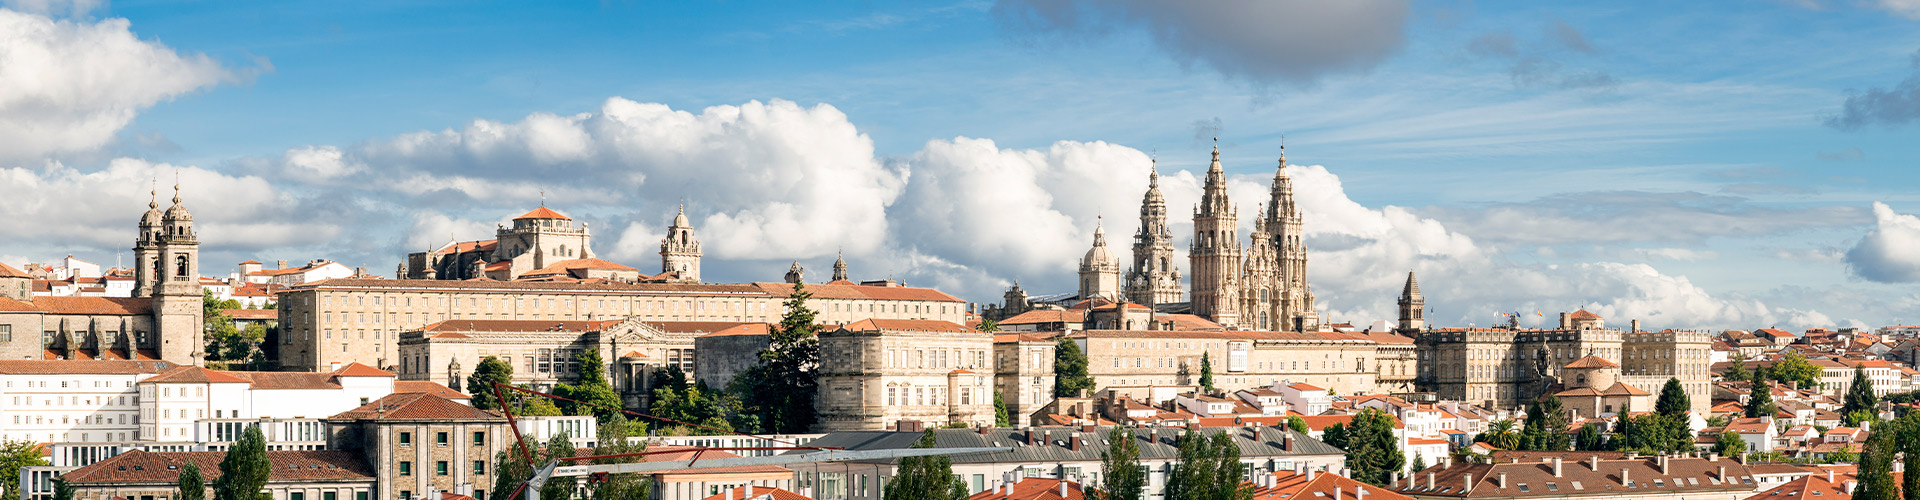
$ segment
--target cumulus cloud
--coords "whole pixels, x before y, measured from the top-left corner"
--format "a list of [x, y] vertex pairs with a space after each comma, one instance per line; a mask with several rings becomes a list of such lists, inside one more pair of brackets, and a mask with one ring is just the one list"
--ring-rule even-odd
[[0, 2], [0, 7], [23, 12], [56, 16], [81, 16], [106, 5], [105, 0], [5, 0]]
[[496, 224], [501, 222], [479, 221], [453, 217], [443, 214], [426, 211], [413, 213], [411, 226], [405, 230], [402, 251], [408, 253], [433, 249], [450, 242], [483, 240], [493, 237]]
[[1914, 250], [1920, 247], [1920, 218], [1910, 214], [1895, 213], [1886, 203], [1874, 202], [1872, 209], [1875, 220], [1875, 227], [1845, 254], [1845, 261], [1853, 274], [1867, 280], [1886, 283], [1908, 283], [1920, 281], [1920, 253]]
[[1260, 83], [1282, 82], [1305, 83], [1329, 74], [1370, 69], [1397, 51], [1405, 42], [1410, 3], [1403, 0], [1360, 0], [1336, 2], [1318, 2], [1307, 0], [1230, 0], [1203, 2], [1178, 2], [1155, 0], [1001, 0], [991, 9], [1011, 30], [1024, 35], [1099, 36], [1118, 31], [1138, 29], [1147, 33], [1158, 46], [1183, 65], [1201, 64], [1229, 77]]
[[[59, 154], [93, 150], [106, 144], [145, 107], [234, 78], [233, 73], [205, 55], [183, 55], [159, 43], [138, 39], [126, 19], [106, 19], [95, 22], [66, 20], [0, 8], [0, 164]], [[65, 4], [57, 2], [30, 2], [50, 8]]]
[[1875, 4], [1878, 8], [1909, 19], [1920, 20], [1920, 0], [1878, 0]]
[[[323, 243], [338, 234], [339, 226], [301, 213], [299, 201], [278, 191], [263, 178], [248, 176], [233, 176], [202, 168], [157, 164], [135, 159], [118, 159], [99, 170], [84, 172], [55, 162], [41, 169], [14, 168], [0, 169], [0, 192], [10, 193], [8, 203], [0, 205], [0, 217], [17, 221], [36, 221], [30, 224], [11, 224], [0, 227], [0, 236], [43, 244], [86, 246], [97, 248], [121, 249], [132, 245], [140, 215], [149, 201], [156, 200], [163, 210], [171, 204], [171, 184], [177, 176], [184, 203], [192, 212], [204, 246], [214, 249], [250, 249]], [[158, 182], [157, 196], [148, 189]]]

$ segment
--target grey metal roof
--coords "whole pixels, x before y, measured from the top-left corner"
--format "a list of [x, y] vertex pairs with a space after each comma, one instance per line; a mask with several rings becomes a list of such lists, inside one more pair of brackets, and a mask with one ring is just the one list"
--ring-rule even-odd
[[[955, 463], [1098, 461], [1109, 446], [1107, 438], [1113, 427], [1096, 427], [1094, 432], [1082, 432], [1080, 427], [1047, 426], [1024, 429], [990, 428], [984, 433], [974, 429], [935, 429], [936, 448], [1013, 447], [1013, 451], [952, 456]], [[1231, 432], [1243, 458], [1317, 455], [1344, 455], [1345, 451], [1296, 431], [1264, 426], [1260, 427], [1222, 427], [1204, 428], [1198, 431], [1209, 435]], [[836, 447], [851, 450], [866, 450], [908, 448], [922, 436], [920, 432], [874, 431], [841, 431], [827, 434], [811, 442], [807, 446]], [[1178, 456], [1176, 441], [1187, 429], [1174, 427], [1141, 427], [1132, 429], [1143, 460], [1171, 459]], [[1076, 451], [1067, 446], [1069, 437], [1083, 438], [1081, 449]], [[1281, 449], [1282, 435], [1290, 435], [1293, 440], [1292, 450]], [[1029, 432], [1036, 442], [1029, 443]], [[1038, 442], [1043, 435], [1047, 442]]]

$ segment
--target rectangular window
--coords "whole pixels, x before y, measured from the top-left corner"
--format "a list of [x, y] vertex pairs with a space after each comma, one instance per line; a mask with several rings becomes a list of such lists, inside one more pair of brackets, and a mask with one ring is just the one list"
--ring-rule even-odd
[[403, 461], [399, 463], [399, 475], [404, 476], [410, 476], [412, 473], [411, 461]]
[[449, 466], [447, 461], [436, 461], [436, 475], [445, 476], [449, 474]]
[[411, 445], [411, 432], [399, 432], [399, 444], [404, 446], [405, 445]]
[[440, 446], [445, 446], [449, 444], [449, 432], [437, 432], [435, 436], [435, 443]]
[[322, 492], [322, 500], [337, 500], [337, 493], [332, 491]]
[[369, 500], [369, 493], [365, 491], [356, 492], [355, 500]]
[[304, 492], [289, 492], [289, 500], [304, 500]]
[[472, 445], [477, 446], [485, 446], [485, 431], [477, 431], [472, 433]]
[[472, 475], [484, 475], [486, 465], [485, 461], [477, 460], [472, 462]]

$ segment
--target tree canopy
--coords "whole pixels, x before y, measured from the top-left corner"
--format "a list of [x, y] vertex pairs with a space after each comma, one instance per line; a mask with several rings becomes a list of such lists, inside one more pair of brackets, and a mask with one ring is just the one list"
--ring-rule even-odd
[[1132, 430], [1125, 427], [1115, 426], [1108, 434], [1108, 450], [1102, 454], [1102, 489], [1096, 493], [1099, 500], [1145, 500], [1144, 492], [1148, 482], [1145, 472], [1139, 462], [1139, 448]]
[[1769, 367], [1767, 371], [1771, 379], [1784, 384], [1791, 383], [1800, 388], [1818, 388], [1818, 380], [1823, 370], [1806, 360], [1805, 356], [1798, 352], [1790, 352], [1778, 362]]
[[1168, 500], [1234, 500], [1251, 499], [1253, 491], [1251, 484], [1242, 482], [1245, 475], [1244, 465], [1239, 461], [1240, 451], [1229, 432], [1208, 433], [1190, 430], [1179, 437], [1177, 465], [1166, 480], [1164, 498]]
[[493, 410], [501, 408], [494, 384], [511, 384], [513, 369], [510, 363], [501, 360], [494, 356], [487, 356], [468, 377], [466, 383], [466, 391], [471, 397], [472, 406], [478, 409]]
[[1094, 383], [1088, 372], [1088, 360], [1077, 343], [1070, 339], [1062, 337], [1056, 344], [1056, 358], [1054, 368], [1056, 380], [1055, 385], [1055, 397], [1084, 397], [1084, 391], [1093, 389]]
[[1689, 413], [1691, 408], [1690, 398], [1686, 393], [1680, 381], [1676, 378], [1670, 378], [1664, 386], [1656, 401], [1655, 412], [1671, 418], [1685, 419]]
[[[965, 484], [952, 472], [951, 458], [944, 455], [900, 458], [896, 475], [885, 485], [883, 497], [892, 500], [962, 500], [968, 497]], [[912, 448], [932, 448], [936, 446], [935, 430], [928, 429]]]
[[1844, 397], [1844, 403], [1841, 410], [1841, 414], [1851, 414], [1857, 411], [1866, 411], [1871, 412], [1875, 411], [1878, 404], [1878, 398], [1873, 389], [1872, 384], [1862, 366], [1856, 365], [1850, 386]]
[[[22, 467], [50, 465], [48, 461], [43, 457], [39, 446], [35, 443], [30, 441], [15, 441], [9, 440], [0, 444], [0, 472], [13, 479], [8, 481], [8, 485], [17, 484], [18, 472]], [[0, 497], [4, 500], [19, 500], [19, 489], [14, 487], [4, 487], [4, 497]]]
[[264, 436], [259, 425], [248, 425], [240, 438], [228, 450], [219, 467], [221, 474], [214, 482], [214, 500], [270, 500], [272, 495], [262, 492], [269, 478], [271, 465], [267, 457]]
[[1199, 380], [1201, 387], [1208, 391], [1215, 391], [1213, 369], [1210, 359], [1210, 354], [1203, 351], [1200, 363], [1200, 378]]
[[554, 391], [555, 395], [567, 398], [559, 403], [563, 411], [570, 415], [580, 416], [587, 415], [594, 416], [597, 422], [608, 422], [614, 417], [621, 414], [624, 404], [607, 379], [605, 364], [597, 347], [593, 347], [585, 350], [576, 356], [579, 371], [578, 380], [572, 384], [560, 384]]
[[1771, 416], [1778, 410], [1771, 395], [1771, 384], [1756, 379], [1750, 392], [1749, 398], [1744, 409], [1744, 413], [1747, 418], [1757, 418], [1765, 416]]
[[188, 460], [179, 475], [177, 483], [178, 487], [174, 495], [174, 500], [205, 500], [207, 489], [197, 463]]
[[1352, 479], [1376, 485], [1386, 485], [1394, 472], [1400, 471], [1405, 464], [1405, 457], [1394, 437], [1394, 419], [1379, 409], [1368, 408], [1354, 415], [1347, 431], [1343, 448], [1347, 450], [1346, 463]]
[[806, 305], [811, 295], [802, 283], [796, 283], [792, 294], [784, 304], [786, 312], [780, 324], [770, 332], [769, 346], [759, 352], [760, 363], [738, 374], [732, 384], [733, 392], [743, 398], [746, 411], [759, 416], [758, 423], [761, 431], [775, 433], [803, 433], [809, 431], [817, 419], [814, 402], [818, 389], [818, 367], [820, 352], [815, 312]]

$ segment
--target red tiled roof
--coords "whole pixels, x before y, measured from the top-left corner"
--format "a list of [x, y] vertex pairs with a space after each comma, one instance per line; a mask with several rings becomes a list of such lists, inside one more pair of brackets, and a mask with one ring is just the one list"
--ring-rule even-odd
[[[935, 289], [891, 286], [812, 284], [807, 284], [804, 289], [816, 299], [862, 299], [935, 301], [948, 302], [966, 302], [963, 300]], [[751, 284], [767, 293], [780, 298], [791, 297], [795, 285], [788, 283], [774, 283], [760, 282]]]
[[1571, 314], [1571, 319], [1601, 319], [1601, 317], [1594, 313], [1581, 309]]
[[250, 383], [249, 380], [226, 373], [195, 366], [180, 366], [138, 382], [142, 384], [169, 383]]
[[[1412, 500], [1412, 498], [1395, 492], [1388, 488], [1383, 488], [1365, 484], [1337, 474], [1324, 472], [1314, 474], [1310, 481], [1305, 474], [1296, 474], [1291, 471], [1273, 472], [1274, 484], [1268, 487], [1255, 489], [1252, 500], [1300, 500], [1315, 499], [1348, 500], [1363, 498], [1373, 500]], [[1367, 491], [1365, 496], [1356, 496], [1362, 487]]]
[[589, 321], [569, 320], [481, 320], [459, 319], [440, 321], [423, 327], [418, 331], [425, 332], [550, 332], [554, 331], [575, 332], [601, 331], [621, 322], [610, 320]]
[[[702, 499], [700, 500], [814, 500], [813, 498], [790, 491], [773, 487], [761, 486], [739, 486]], [[752, 494], [748, 495], [750, 489]]]
[[221, 312], [232, 319], [253, 320], [278, 320], [278, 311], [270, 309], [226, 309]]
[[336, 376], [351, 377], [393, 377], [397, 376], [393, 373], [356, 362], [352, 362], [339, 369], [333, 371], [332, 374]]
[[1029, 311], [1002, 320], [996, 323], [1003, 326], [1033, 324], [1062, 323], [1079, 323], [1085, 321], [1085, 310], [1065, 310], [1043, 309]]
[[[650, 446], [648, 452], [675, 452], [641, 456], [644, 462], [693, 462], [696, 456], [703, 459], [737, 458], [738, 455], [725, 451], [715, 450], [699, 451], [690, 446]], [[656, 475], [667, 474], [721, 474], [744, 473], [780, 473], [791, 474], [791, 469], [772, 465], [750, 465], [748, 466], [718, 467], [694, 469], [680, 469], [649, 472]], [[592, 449], [583, 449], [581, 454], [590, 454]]]
[[129, 374], [156, 373], [172, 368], [174, 364], [164, 361], [102, 361], [50, 360], [0, 360], [0, 374]]
[[438, 419], [491, 420], [504, 418], [490, 412], [473, 408], [434, 394], [426, 393], [395, 393], [357, 408], [329, 417], [329, 419]]
[[122, 315], [151, 315], [152, 299], [148, 298], [85, 297], [35, 297], [31, 304], [37, 309], [49, 314]]
[[1589, 355], [1563, 366], [1563, 368], [1583, 369], [1588, 368], [1617, 368], [1621, 366], [1616, 363], [1594, 355]]
[[571, 220], [569, 217], [544, 206], [541, 206], [527, 213], [513, 219], [513, 220], [532, 219], [556, 219]]
[[1651, 393], [1644, 391], [1623, 382], [1617, 382], [1603, 392], [1608, 395], [1628, 395], [1633, 396], [1650, 395]]
[[250, 260], [243, 261], [237, 264], [242, 265], [247, 265], [252, 264], [257, 265], [262, 263], [258, 261], [249, 259]]
[[26, 278], [31, 279], [32, 275], [0, 262], [0, 278]]
[[0, 297], [0, 312], [19, 312], [36, 313], [41, 311], [34, 307], [33, 304], [5, 297]]
[[973, 330], [963, 325], [946, 321], [930, 320], [871, 319], [866, 319], [843, 326], [839, 329], [850, 331], [917, 331], [940, 332], [972, 332]]
[[449, 387], [430, 381], [395, 381], [394, 386], [394, 394], [408, 394], [419, 393], [430, 394], [449, 399], [471, 399], [471, 396]]
[[[184, 465], [190, 462], [197, 465], [204, 480], [210, 484], [221, 476], [219, 465], [227, 453], [222, 451], [176, 452], [155, 452], [133, 450], [62, 475], [62, 479], [77, 484], [175, 484]], [[356, 451], [266, 451], [270, 465], [268, 482], [326, 480], [371, 481], [375, 479], [373, 470]]]
[[1326, 389], [1303, 383], [1294, 383], [1287, 386], [1301, 391], [1321, 391]]
[[[1004, 487], [992, 489], [973, 494], [967, 500], [1081, 500], [1087, 498], [1080, 484], [1072, 480], [1038, 477], [1027, 477], [1013, 484], [1011, 493], [1007, 493]], [[1061, 483], [1066, 483], [1066, 496], [1061, 495]]]
[[1018, 333], [996, 332], [994, 338], [994, 343], [1031, 342], [1053, 342], [1048, 334], [1034, 333]]

